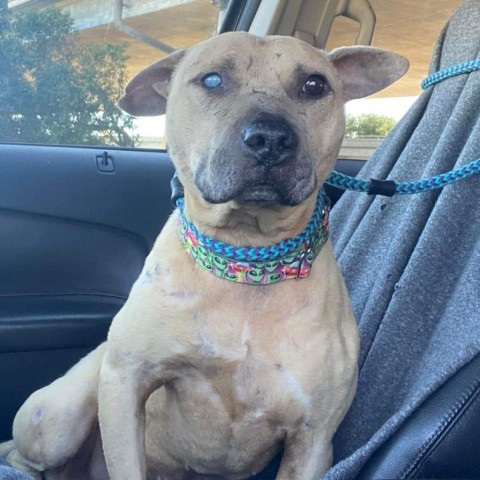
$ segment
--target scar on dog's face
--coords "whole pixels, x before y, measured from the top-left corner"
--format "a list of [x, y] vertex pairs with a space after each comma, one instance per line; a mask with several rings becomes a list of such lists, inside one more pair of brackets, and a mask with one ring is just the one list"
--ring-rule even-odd
[[183, 182], [187, 182], [208, 202], [218, 204], [234, 200], [240, 203], [298, 205], [318, 189], [332, 169], [344, 134], [344, 101], [365, 96], [382, 89], [403, 75], [409, 63], [399, 55], [367, 47], [354, 47], [338, 49], [328, 54], [292, 37], [260, 37], [238, 32], [221, 35], [183, 51], [177, 52], [149, 67], [134, 78], [127, 87], [126, 94], [119, 103], [124, 110], [135, 115], [158, 115], [167, 112], [166, 128], [170, 154]]

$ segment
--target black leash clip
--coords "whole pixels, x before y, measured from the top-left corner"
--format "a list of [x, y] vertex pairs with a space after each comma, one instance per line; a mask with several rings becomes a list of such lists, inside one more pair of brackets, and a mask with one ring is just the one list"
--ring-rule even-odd
[[381, 195], [391, 197], [395, 195], [397, 186], [395, 181], [391, 180], [386, 180], [370, 179], [368, 186], [367, 195]]

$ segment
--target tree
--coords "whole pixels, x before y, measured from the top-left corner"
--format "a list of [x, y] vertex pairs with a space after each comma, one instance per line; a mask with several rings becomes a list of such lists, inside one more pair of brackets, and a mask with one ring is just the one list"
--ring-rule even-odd
[[126, 81], [126, 60], [125, 45], [100, 44], [80, 44], [78, 34], [73, 33], [73, 18], [57, 9], [31, 10], [17, 14], [10, 13], [6, 0], [0, 0], [0, 141], [69, 144], [108, 144], [122, 146], [134, 146], [132, 134], [133, 119], [115, 106], [123, 91]]
[[348, 115], [346, 121], [346, 138], [356, 138], [368, 136], [378, 136], [385, 137], [393, 128], [396, 124], [395, 120], [389, 117], [372, 114], [362, 114], [364, 115], [356, 116]]

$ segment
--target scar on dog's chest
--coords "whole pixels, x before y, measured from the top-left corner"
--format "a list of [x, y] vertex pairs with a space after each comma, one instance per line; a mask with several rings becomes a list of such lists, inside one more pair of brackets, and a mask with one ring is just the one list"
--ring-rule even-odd
[[212, 358], [206, 357], [191, 374], [194, 378], [185, 379], [184, 386], [190, 391], [189, 396], [193, 395], [204, 401], [211, 403], [213, 408], [220, 408], [226, 412], [232, 421], [240, 420], [252, 422], [263, 421], [268, 421], [279, 424], [288, 424], [297, 422], [303, 419], [310, 406], [311, 400], [309, 394], [295, 374], [283, 365], [264, 358], [257, 357], [252, 354], [241, 360], [217, 363]]

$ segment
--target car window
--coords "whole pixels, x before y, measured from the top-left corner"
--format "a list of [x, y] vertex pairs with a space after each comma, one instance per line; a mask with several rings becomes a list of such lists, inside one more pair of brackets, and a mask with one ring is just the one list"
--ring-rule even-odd
[[116, 105], [128, 80], [143, 68], [174, 50], [184, 48], [210, 37], [216, 33], [217, 25], [228, 4], [228, 0], [175, 0], [123, 2], [119, 0], [104, 2], [88, 0], [36, 2], [29, 0], [0, 0], [0, 142], [84, 145], [107, 145], [127, 147], [161, 148], [165, 146], [162, 118], [135, 119], [119, 110]]
[[[368, 159], [386, 135], [408, 110], [422, 91], [420, 85], [422, 80], [427, 76], [433, 47], [446, 21], [461, 4], [463, 0], [440, 0], [419, 2], [408, 0], [369, 0], [377, 18], [372, 46], [394, 51], [407, 57], [410, 62], [410, 68], [405, 76], [386, 89], [366, 99], [355, 100], [346, 104], [347, 122], [346, 137], [340, 155], [346, 158]], [[334, 24], [327, 45], [327, 50], [340, 46], [353, 44], [358, 30], [357, 23], [339, 16]]]
[[[0, 0], [0, 135], [0, 142], [24, 142], [47, 144], [104, 145], [145, 148], [165, 148], [164, 117], [134, 118], [120, 111], [115, 105], [128, 79], [151, 63], [163, 57], [173, 50], [187, 47], [215, 34], [220, 21], [230, 0], [169, 0], [125, 2], [118, 0], [99, 2], [92, 0], [56, 0], [45, 2], [26, 0]], [[368, 159], [380, 142], [409, 108], [420, 93], [420, 82], [426, 76], [433, 45], [443, 25], [462, 0], [442, 0], [415, 2], [408, 0], [369, 0], [377, 18], [373, 46], [395, 51], [408, 57], [412, 65], [406, 76], [387, 89], [369, 98], [349, 102], [346, 107], [347, 129], [341, 157]], [[334, 23], [326, 49], [353, 44], [359, 27], [353, 21], [340, 17]]]

